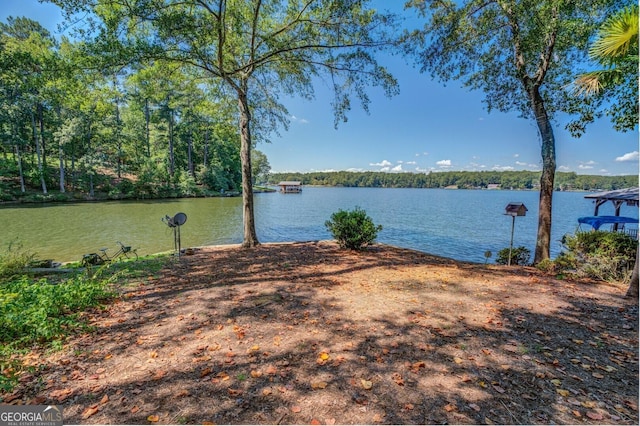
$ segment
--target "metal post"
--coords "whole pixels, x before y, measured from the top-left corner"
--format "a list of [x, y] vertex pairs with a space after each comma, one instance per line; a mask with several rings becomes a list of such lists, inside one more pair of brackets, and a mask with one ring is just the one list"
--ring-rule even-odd
[[508, 266], [512, 265], [511, 264], [511, 261], [513, 244], [514, 230], [515, 220], [515, 216], [512, 216], [512, 221], [511, 236], [508, 261]]

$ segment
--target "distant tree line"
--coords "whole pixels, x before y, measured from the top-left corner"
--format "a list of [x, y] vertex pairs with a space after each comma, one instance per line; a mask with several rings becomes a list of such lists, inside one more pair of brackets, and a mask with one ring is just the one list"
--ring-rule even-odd
[[[368, 171], [364, 172], [357, 172], [340, 171], [336, 172], [288, 173], [274, 173], [270, 175], [269, 183], [276, 184], [281, 181], [301, 181], [303, 185], [391, 188], [444, 188], [454, 186], [467, 189], [485, 189], [490, 188], [527, 190], [538, 189], [540, 180], [540, 172], [526, 171], [453, 171], [422, 173], [395, 173]], [[638, 175], [617, 176], [579, 175], [574, 172], [558, 172], [555, 181], [555, 190], [612, 190], [638, 186]]]

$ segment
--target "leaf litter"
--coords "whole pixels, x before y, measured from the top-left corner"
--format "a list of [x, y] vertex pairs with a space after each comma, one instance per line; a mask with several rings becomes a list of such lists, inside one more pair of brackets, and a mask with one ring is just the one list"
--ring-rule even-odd
[[532, 268], [514, 268], [466, 263], [378, 244], [362, 252], [343, 251], [331, 242], [263, 244], [256, 248], [208, 247], [174, 260], [154, 278], [122, 288], [122, 297], [106, 308], [86, 313], [95, 331], [71, 338], [61, 352], [32, 354], [42, 367], [24, 378], [12, 393], [0, 393], [1, 403], [22, 404], [62, 404], [66, 423], [171, 424], [431, 424], [436, 423], [477, 424], [589, 423], [638, 424], [638, 303], [623, 298], [625, 287], [589, 281], [559, 281]]

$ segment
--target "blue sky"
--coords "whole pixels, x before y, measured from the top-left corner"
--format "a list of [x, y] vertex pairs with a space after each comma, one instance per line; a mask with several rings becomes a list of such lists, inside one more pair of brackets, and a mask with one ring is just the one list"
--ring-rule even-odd
[[[341, 123], [335, 130], [330, 91], [321, 80], [315, 86], [316, 99], [312, 101], [296, 98], [280, 99], [290, 112], [291, 124], [289, 130], [271, 138], [272, 142], [257, 147], [267, 155], [273, 172], [295, 171], [362, 170], [413, 172], [456, 170], [541, 170], [540, 142], [535, 122], [518, 118], [516, 113], [487, 113], [482, 104], [482, 93], [463, 90], [455, 80], [445, 85], [433, 81], [399, 57], [386, 57], [380, 60], [400, 82], [400, 95], [389, 99], [379, 90], [371, 89], [370, 114], [366, 114], [355, 101], [347, 123]], [[554, 126], [556, 141], [558, 171], [573, 171], [580, 174], [622, 175], [639, 173], [639, 143], [637, 131], [622, 133], [614, 131], [607, 117], [589, 126], [585, 135], [576, 140], [564, 128], [567, 120], [559, 117]], [[56, 26], [62, 19], [57, 6], [32, 0], [0, 0], [0, 20], [5, 21], [7, 16], [25, 16], [38, 21], [57, 35]]]

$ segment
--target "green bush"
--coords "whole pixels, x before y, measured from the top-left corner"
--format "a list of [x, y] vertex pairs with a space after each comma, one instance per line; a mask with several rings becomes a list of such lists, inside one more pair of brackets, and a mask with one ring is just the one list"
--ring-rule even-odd
[[378, 232], [382, 230], [382, 226], [374, 224], [372, 220], [363, 209], [357, 207], [352, 211], [339, 210], [331, 215], [331, 220], [326, 221], [325, 225], [341, 247], [355, 250], [359, 250], [373, 242], [376, 238]]
[[603, 231], [588, 231], [564, 236], [562, 241], [566, 251], [564, 251], [555, 259], [554, 263], [557, 270], [565, 272], [570, 272], [580, 277], [589, 277], [609, 281], [625, 281], [630, 273], [635, 261], [638, 242], [630, 236], [623, 233]]
[[[511, 250], [511, 265], [528, 265], [530, 262], [530, 250], [523, 246], [515, 247]], [[509, 248], [504, 248], [499, 251], [496, 258], [496, 263], [498, 264], [505, 265], [509, 264]]]

